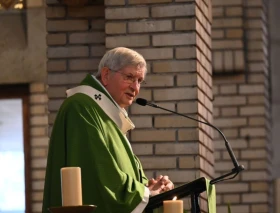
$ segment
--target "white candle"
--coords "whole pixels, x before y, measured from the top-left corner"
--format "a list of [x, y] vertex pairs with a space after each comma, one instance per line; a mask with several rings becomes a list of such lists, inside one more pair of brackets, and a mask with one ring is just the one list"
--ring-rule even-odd
[[81, 177], [81, 171], [80, 167], [63, 167], [65, 168], [61, 168], [61, 190], [62, 202], [62, 206], [77, 206], [82, 205], [82, 196]]
[[174, 200], [169, 200], [163, 201], [163, 212], [166, 213], [183, 213], [183, 201], [181, 200], [176, 200], [172, 199]]

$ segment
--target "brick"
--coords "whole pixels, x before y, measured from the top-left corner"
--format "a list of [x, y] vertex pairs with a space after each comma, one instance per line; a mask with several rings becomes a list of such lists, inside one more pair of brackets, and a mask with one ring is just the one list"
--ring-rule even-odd
[[225, 12], [226, 16], [241, 16], [243, 15], [243, 11], [242, 6], [238, 7], [227, 7], [225, 8]]
[[225, 51], [224, 54], [224, 68], [225, 70], [229, 70], [229, 71], [233, 70], [233, 56], [232, 51]]
[[226, 35], [225, 34], [224, 30], [218, 29], [213, 29], [212, 34], [211, 35], [212, 39], [217, 39], [222, 38]]
[[220, 94], [236, 94], [237, 92], [237, 85], [221, 85], [220, 88]]
[[47, 65], [47, 71], [51, 71], [49, 72], [56, 71], [66, 71], [67, 64], [66, 66], [66, 60], [48, 60]]
[[128, 31], [131, 33], [137, 33], [154, 32], [160, 32], [171, 31], [172, 29], [172, 21], [170, 20], [165, 20], [161, 21], [161, 20], [159, 21], [147, 21], [129, 22], [128, 25]]
[[142, 117], [136, 116], [130, 116], [130, 118], [134, 124], [138, 129], [141, 128], [148, 128], [153, 126], [152, 119], [152, 117], [150, 116], [140, 116]]
[[243, 36], [243, 30], [241, 29], [227, 29], [226, 32], [226, 37], [229, 38], [240, 38], [240, 40]]
[[177, 103], [177, 112], [180, 113], [184, 113], [188, 114], [197, 113], [198, 111], [198, 102], [196, 101], [192, 101], [190, 102], [181, 102]]
[[262, 0], [248, 0], [247, 5], [250, 6], [263, 6], [263, 4], [264, 4]]
[[[169, 114], [171, 113], [160, 109], [159, 109], [151, 107], [143, 107], [139, 105], [133, 104], [130, 108], [132, 114], [153, 114], [151, 115], [158, 114]], [[175, 104], [173, 103], [156, 103], [162, 107], [170, 110], [173, 111], [175, 110]]]
[[198, 81], [197, 77], [199, 77], [195, 74], [189, 74], [185, 75], [177, 75], [177, 85], [180, 86], [196, 86], [198, 85]]
[[241, 107], [240, 110], [240, 115], [265, 115], [266, 111], [265, 107], [263, 106], [248, 106], [244, 107]]
[[43, 192], [32, 192], [32, 198], [31, 196], [32, 201], [42, 201], [43, 199]]
[[169, 59], [173, 58], [173, 49], [171, 48], [147, 48], [145, 49], [134, 49], [138, 52], [143, 55], [143, 57], [147, 60], [165, 59]]
[[186, 45], [190, 45], [195, 44], [196, 40], [196, 34], [192, 32], [193, 33], [187, 33], [169, 34], [152, 35], [152, 40], [153, 46], [161, 46]]
[[217, 50], [224, 49], [241, 49], [243, 46], [243, 44], [241, 40], [215, 40], [212, 42], [213, 48], [213, 49]]
[[47, 155], [48, 152], [46, 148], [32, 148], [31, 152], [31, 156], [34, 157], [45, 157], [46, 159]]
[[218, 51], [214, 51], [213, 56], [214, 63], [213, 66], [215, 71], [219, 71], [223, 70], [223, 60], [224, 62], [223, 57], [224, 56], [222, 52]]
[[38, 212], [42, 211], [42, 202], [38, 202], [40, 203], [32, 203], [32, 208], [31, 206], [32, 212]]
[[196, 28], [196, 19], [194, 18], [186, 18], [182, 19], [176, 19], [175, 22], [175, 30], [195, 30]]
[[49, 144], [49, 138], [47, 137], [37, 137], [35, 138], [31, 138], [31, 144], [32, 148], [35, 147], [47, 147]]
[[151, 75], [151, 74], [147, 76], [145, 81], [148, 82], [143, 86], [152, 87], [162, 87], [173, 86], [174, 84], [174, 76], [172, 75], [167, 75], [169, 76], [165, 75], [164, 76], [162, 75]]
[[40, 115], [36, 116], [32, 116], [30, 119], [30, 125], [32, 126], [43, 125], [47, 125], [48, 123], [47, 116], [45, 115]]
[[63, 86], [51, 86], [53, 87], [49, 87], [48, 90], [48, 97], [51, 98], [66, 98], [66, 93], [67, 87]]
[[66, 34], [47, 34], [47, 45], [65, 45], [67, 41]]
[[218, 96], [217, 98], [216, 96], [213, 104], [216, 106], [233, 106], [244, 105], [246, 102], [246, 97], [244, 96], [233, 96], [229, 97], [225, 96], [224, 97], [222, 96]]
[[[250, 212], [249, 207], [250, 207], [249, 203], [248, 205], [232, 205], [230, 206], [231, 212]], [[226, 205], [223, 206], [222, 204], [221, 206], [217, 206], [217, 212], [227, 212], [228, 210], [228, 206]]]
[[239, 93], [242, 94], [264, 94], [265, 90], [265, 86], [263, 85], [258, 84], [256, 85], [240, 85], [239, 88]]
[[172, 143], [166, 144], [166, 143], [158, 145], [158, 144], [156, 145], [155, 150], [155, 154], [158, 155], [173, 155], [192, 154], [198, 154], [199, 149], [199, 145], [198, 143], [188, 142], [186, 143]]
[[176, 72], [189, 72], [196, 71], [196, 66], [197, 62], [194, 60], [173, 60], [171, 61], [162, 61], [154, 62], [153, 65], [153, 71], [156, 73], [162, 73], [169, 72], [167, 73]]
[[[253, 170], [263, 170], [268, 169], [270, 165], [268, 164], [270, 163], [265, 160], [253, 160], [255, 161], [250, 161], [250, 169]], [[267, 155], [264, 157], [262, 158], [265, 159], [266, 159]]]
[[64, 100], [65, 99], [51, 99], [50, 101], [49, 99], [48, 106], [49, 111], [58, 111], [58, 110], [62, 104]]
[[125, 0], [105, 0], [104, 3], [104, 5], [109, 6], [121, 5], [125, 5]]
[[71, 33], [69, 36], [69, 43], [72, 44], [92, 44], [101, 43], [105, 43], [105, 33], [103, 32], [94, 32], [90, 33]]
[[218, 7], [216, 6], [212, 8], [212, 14], [214, 19], [216, 19], [218, 17], [223, 17], [224, 15], [224, 8], [222, 7]]
[[128, 8], [106, 8], [105, 11], [105, 18], [106, 20], [117, 19], [131, 19], [148, 18], [149, 16], [149, 8], [145, 7], [130, 7]]
[[152, 7], [151, 11], [152, 17], [156, 18], [163, 17], [176, 17], [181, 16], [185, 17], [187, 16], [191, 16], [195, 15], [195, 5], [193, 4], [184, 4], [182, 5], [158, 6]]
[[262, 213], [269, 212], [269, 206], [266, 204], [255, 204], [253, 205], [252, 206], [252, 213]]
[[260, 29], [264, 28], [264, 24], [262, 20], [260, 19], [248, 19], [245, 24], [245, 26], [248, 30], [251, 29]]
[[105, 28], [105, 20], [103, 19], [93, 19], [90, 23], [89, 29], [90, 28], [92, 30], [104, 30]]
[[265, 182], [252, 182], [250, 183], [250, 187], [251, 191], [256, 192], [260, 192], [267, 191], [269, 189], [269, 185], [268, 185], [267, 181], [263, 181]]
[[133, 47], [144, 47], [149, 46], [150, 42], [149, 36], [147, 35], [129, 35], [127, 36], [118, 36], [106, 37], [106, 47], [108, 48], [112, 48], [120, 46]]
[[42, 180], [38, 181], [33, 181], [32, 184], [32, 189], [35, 190], [43, 190], [44, 188], [44, 181], [40, 181]]
[[240, 133], [242, 137], [247, 136], [254, 137], [258, 137], [265, 136], [267, 133], [265, 129], [266, 128], [243, 128]]
[[[39, 159], [33, 159], [31, 162], [31, 167], [32, 169], [37, 168], [46, 168], [47, 159], [43, 159], [37, 158]], [[44, 185], [44, 183], [42, 180], [42, 185]]]
[[134, 142], [151, 142], [151, 141], [155, 142], [174, 141], [175, 139], [175, 130], [133, 130], [131, 133], [131, 140]]
[[183, 127], [198, 127], [198, 122], [196, 121], [191, 120], [181, 116], [155, 116], [154, 121], [154, 127], [157, 128], [166, 128]]
[[239, 50], [235, 51], [234, 52], [234, 56], [235, 60], [234, 62], [234, 66], [236, 70], [242, 70], [242, 72], [245, 67], [244, 54], [244, 52], [242, 51], [237, 51]]
[[47, 23], [47, 31], [49, 32], [53, 32], [70, 31], [84, 31], [88, 29], [89, 28], [88, 21], [89, 20], [48, 20]]
[[179, 47], [177, 48], [176, 49], [176, 57], [177, 59], [181, 59], [196, 58], [197, 53], [196, 55], [196, 53], [197, 51], [195, 47]]
[[225, 201], [230, 201], [231, 204], [236, 204], [234, 203], [239, 204], [241, 199], [240, 195], [236, 194], [228, 194], [230, 195], [224, 194], [223, 197]]
[[45, 105], [32, 105], [34, 106], [30, 106], [30, 113], [31, 115], [35, 115], [46, 114], [47, 113], [47, 109]]
[[179, 129], [178, 132], [178, 140], [181, 141], [197, 141], [199, 138], [198, 129], [194, 129], [192, 128], [190, 129]]
[[266, 150], [254, 149], [250, 150], [241, 150], [241, 155], [242, 159], [260, 159], [264, 158], [262, 159], [266, 158], [267, 154]]
[[47, 81], [49, 85], [63, 85], [63, 84], [67, 85], [72, 84], [76, 84], [80, 83], [83, 78], [84, 80], [84, 76], [85, 78], [86, 73], [78, 72], [80, 73], [71, 73], [71, 75], [69, 75], [62, 73], [63, 74], [48, 75], [48, 77]]
[[165, 3], [172, 2], [172, 0], [128, 0], [128, 4], [150, 4], [161, 3]]
[[197, 89], [195, 88], [172, 88], [168, 89], [155, 89], [154, 92], [154, 97], [155, 101], [175, 100], [186, 100], [197, 99]]
[[30, 101], [30, 104], [43, 104], [47, 103], [48, 99], [46, 95], [47, 94], [31, 94], [29, 101]]
[[247, 183], [221, 183], [216, 185], [216, 190], [220, 193], [226, 192], [227, 193], [245, 192], [249, 191], [249, 184]]
[[221, 111], [221, 115], [224, 116], [234, 116], [238, 115], [238, 108], [236, 107], [225, 107], [227, 108], [222, 108]]
[[267, 181], [268, 179], [268, 175], [266, 171], [243, 171], [241, 174], [241, 180], [244, 181]]
[[143, 89], [145, 88], [141, 89], [139, 94], [138, 95], [139, 98], [143, 98], [149, 100], [153, 99], [152, 98], [152, 93], [151, 89]]
[[227, 6], [238, 5], [242, 5], [242, 0], [226, 0], [228, 1], [220, 0], [213, 0], [213, 2], [212, 2], [214, 6]]
[[267, 119], [263, 116], [261, 117], [249, 117], [249, 125], [252, 126], [265, 126], [267, 122]]
[[88, 18], [93, 17], [95, 18], [100, 17], [104, 17], [104, 11], [105, 9], [103, 5], [93, 5], [95, 6], [77, 7], [68, 7], [68, 12], [67, 16], [69, 17], [80, 18]]
[[49, 47], [47, 53], [47, 57], [50, 58], [70, 58], [81, 57], [85, 57], [89, 56], [89, 48], [84, 46], [73, 46], [71, 47]]
[[186, 169], [195, 169], [200, 168], [200, 162], [201, 158], [198, 156], [195, 155], [193, 156], [179, 157], [179, 168]]
[[265, 193], [245, 193], [247, 194], [242, 194], [242, 201], [245, 202], [256, 203], [263, 202], [267, 202], [268, 200], [268, 195]]
[[172, 169], [176, 168], [176, 158], [174, 157], [162, 157], [158, 158], [152, 157], [148, 157], [144, 156], [146, 157], [141, 157], [140, 159], [143, 166], [143, 168], [148, 169]]
[[44, 83], [38, 82], [33, 82], [35, 83], [31, 83], [29, 87], [30, 94], [31, 93], [41, 93], [46, 91], [46, 85]]
[[126, 23], [112, 22], [108, 22], [110, 23], [106, 23], [105, 28], [106, 35], [107, 34], [122, 34], [126, 33]]
[[69, 64], [70, 70], [74, 71], [75, 70], [97, 70], [98, 66], [100, 60], [98, 59], [74, 59], [70, 60]]
[[65, 7], [47, 7], [46, 10], [46, 17], [49, 18], [61, 18], [65, 17], [66, 13]]
[[[153, 145], [151, 144], [136, 144], [132, 143], [132, 148], [136, 156], [137, 155], [152, 155], [153, 153]], [[142, 159], [141, 162], [142, 164]], [[145, 168], [146, 170], [146, 167]]]
[[214, 30], [216, 28], [233, 28], [240, 27], [241, 29], [242, 25], [242, 19], [240, 18], [223, 18], [221, 19], [217, 19], [213, 21], [213, 26]]
[[214, 120], [214, 124], [217, 126], [220, 126], [225, 128], [228, 127], [239, 127], [246, 126], [247, 124], [247, 119], [245, 118], [217, 118]]
[[100, 46], [92, 46], [90, 49], [90, 56], [97, 57], [99, 56], [100, 57], [104, 55], [106, 51], [106, 49], [104, 45]]

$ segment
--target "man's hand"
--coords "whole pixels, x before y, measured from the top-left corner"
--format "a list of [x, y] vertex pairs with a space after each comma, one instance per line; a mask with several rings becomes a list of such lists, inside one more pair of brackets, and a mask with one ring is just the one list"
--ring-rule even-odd
[[174, 184], [170, 181], [168, 176], [164, 176], [160, 175], [155, 179], [153, 178], [148, 181], [148, 185], [147, 186], [149, 189], [151, 193], [151, 196], [153, 196], [161, 193], [172, 189], [174, 188]]

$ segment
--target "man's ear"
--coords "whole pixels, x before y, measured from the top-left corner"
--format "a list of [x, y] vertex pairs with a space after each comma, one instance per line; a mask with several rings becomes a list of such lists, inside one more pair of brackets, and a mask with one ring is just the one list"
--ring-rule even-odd
[[110, 78], [109, 74], [110, 76], [110, 71], [108, 67], [103, 67], [101, 71], [101, 77], [100, 75], [101, 79], [101, 82], [103, 86], [106, 86], [108, 84], [109, 76]]

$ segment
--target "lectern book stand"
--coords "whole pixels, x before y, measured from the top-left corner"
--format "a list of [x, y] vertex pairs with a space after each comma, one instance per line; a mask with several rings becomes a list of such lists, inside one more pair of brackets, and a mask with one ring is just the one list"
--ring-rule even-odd
[[203, 177], [200, 178], [195, 180], [191, 182], [175, 188], [171, 190], [157, 195], [150, 198], [148, 204], [145, 209], [145, 213], [153, 213], [153, 209], [157, 208], [163, 205], [163, 201], [166, 200], [172, 200], [175, 196], [179, 199], [184, 197], [191, 196], [191, 213], [199, 213], [200, 211], [198, 200], [199, 194], [205, 191], [206, 191], [206, 179]]

